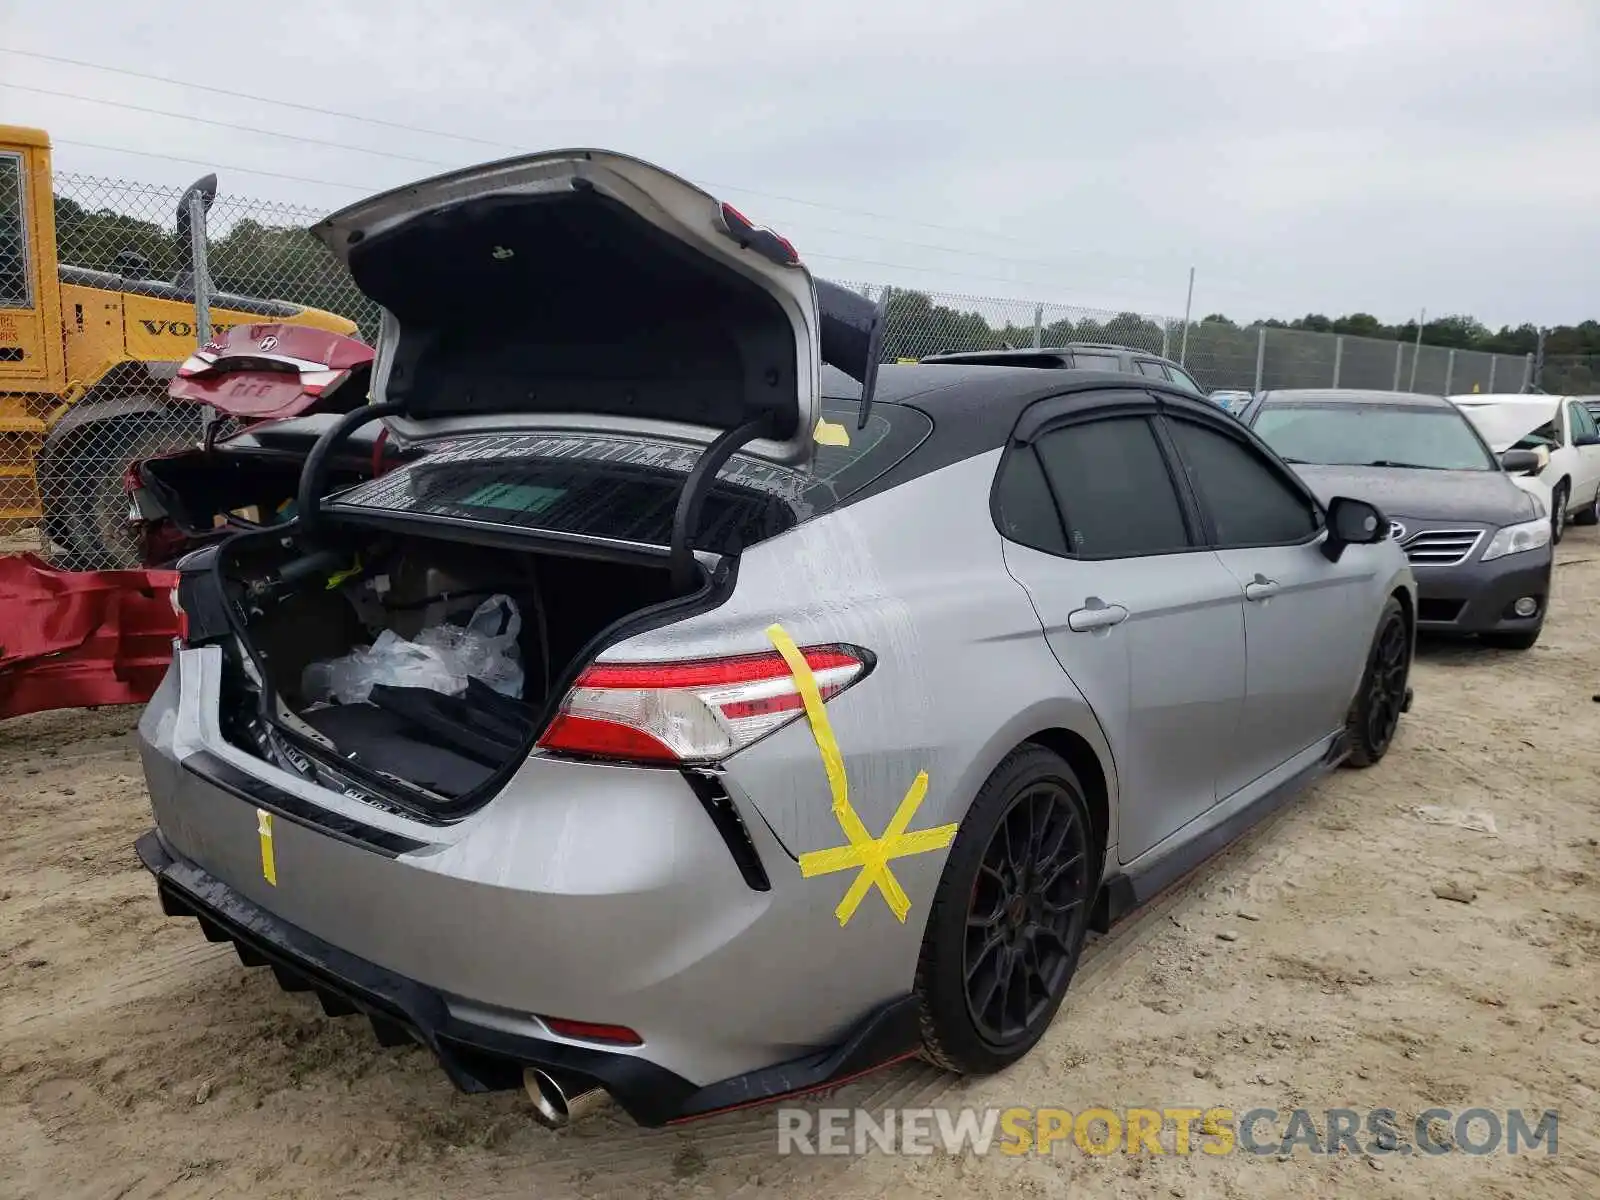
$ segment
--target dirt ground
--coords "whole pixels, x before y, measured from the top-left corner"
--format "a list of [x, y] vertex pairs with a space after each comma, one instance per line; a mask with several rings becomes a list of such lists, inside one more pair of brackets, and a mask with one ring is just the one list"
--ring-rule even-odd
[[[195, 923], [163, 919], [130, 844], [150, 823], [127, 710], [45, 714], [0, 725], [0, 1196], [13, 1197], [414, 1196], [492, 1198], [580, 1195], [1029, 1197], [1108, 1193], [1143, 1197], [1348, 1196], [1537, 1198], [1600, 1196], [1596, 1089], [1600, 1087], [1600, 702], [1600, 535], [1579, 528], [1560, 546], [1553, 619], [1537, 649], [1523, 655], [1458, 646], [1426, 646], [1415, 671], [1416, 703], [1390, 756], [1374, 770], [1340, 772], [1091, 947], [1061, 1015], [1037, 1051], [1004, 1076], [960, 1083], [921, 1065], [889, 1069], [810, 1105], [1139, 1107], [1394, 1108], [1404, 1130], [1424, 1108], [1559, 1109], [1559, 1153], [1513, 1156], [1088, 1156], [1070, 1146], [1050, 1156], [779, 1157], [772, 1111], [739, 1114], [672, 1131], [644, 1131], [609, 1113], [557, 1134], [534, 1125], [521, 1094], [472, 1099], [455, 1093], [422, 1051], [380, 1049], [363, 1023], [323, 1018], [313, 999], [282, 994], [265, 972], [244, 970], [229, 949], [204, 942]], [[1495, 833], [1426, 821], [1414, 810], [1427, 805], [1491, 815]], [[1464, 903], [1435, 896], [1451, 885], [1476, 898]]]

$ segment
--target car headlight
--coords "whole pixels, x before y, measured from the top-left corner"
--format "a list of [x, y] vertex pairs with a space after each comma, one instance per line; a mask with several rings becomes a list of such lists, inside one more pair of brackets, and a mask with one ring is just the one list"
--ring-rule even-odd
[[1482, 556], [1482, 561], [1487, 561], [1508, 555], [1540, 548], [1549, 544], [1551, 539], [1551, 528], [1548, 520], [1538, 519], [1503, 527], [1494, 534]]

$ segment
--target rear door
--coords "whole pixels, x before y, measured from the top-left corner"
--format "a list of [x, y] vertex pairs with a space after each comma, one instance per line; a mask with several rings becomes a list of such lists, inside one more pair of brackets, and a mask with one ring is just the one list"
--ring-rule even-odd
[[1325, 526], [1320, 505], [1295, 475], [1264, 450], [1239, 426], [1172, 409], [1163, 418], [1206, 517], [1207, 537], [1221, 563], [1242, 588], [1247, 674], [1242, 723], [1219, 781], [1219, 798], [1226, 798], [1341, 728], [1365, 662], [1376, 619], [1371, 603], [1375, 565], [1371, 547], [1350, 547], [1336, 564], [1320, 553]]
[[1120, 779], [1119, 850], [1124, 862], [1136, 857], [1215, 804], [1217, 780], [1240, 719], [1246, 679], [1242, 589], [1212, 551], [1201, 547], [1194, 510], [1155, 425], [1156, 406], [1149, 396], [1127, 404], [1128, 393], [1107, 394], [1105, 408], [1025, 432], [1006, 455], [995, 500], [1009, 571], [1028, 591], [1057, 660], [1096, 711], [1112, 750]]
[[405, 437], [534, 427], [634, 433], [706, 443], [736, 430], [746, 453], [796, 467], [810, 465], [824, 361], [863, 383], [867, 407], [881, 351], [884, 306], [814, 279], [791, 244], [685, 180], [643, 161], [603, 150], [555, 151], [467, 169], [378, 195], [328, 217], [313, 230], [349, 267], [358, 286], [384, 310], [373, 376], [373, 398], [403, 407], [394, 424]]

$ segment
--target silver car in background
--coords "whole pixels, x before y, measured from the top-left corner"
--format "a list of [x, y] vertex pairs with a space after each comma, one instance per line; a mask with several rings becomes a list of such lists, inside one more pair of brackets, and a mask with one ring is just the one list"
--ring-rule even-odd
[[[993, 1072], [1029, 1051], [1061, 1005], [1089, 927], [1104, 928], [1332, 767], [1382, 759], [1409, 700], [1417, 585], [1382, 511], [1355, 497], [1321, 499], [1240, 423], [1180, 385], [1135, 375], [958, 364], [878, 367], [883, 309], [814, 280], [791, 245], [679, 178], [623, 155], [581, 150], [474, 168], [374, 198], [329, 218], [317, 231], [385, 313], [370, 404], [345, 417], [284, 422], [272, 436], [309, 442], [294, 521], [241, 534], [182, 562], [183, 644], [138, 730], [156, 825], [137, 845], [165, 906], [336, 1014], [362, 1013], [386, 1042], [421, 1042], [465, 1091], [528, 1086], [552, 1123], [601, 1090], [645, 1125], [680, 1120], [817, 1088], [916, 1052], [955, 1071]], [[309, 668], [384, 638], [459, 627], [486, 595], [515, 601], [520, 674], [510, 690], [383, 685], [337, 703], [314, 697]], [[377, 458], [343, 443], [380, 420], [402, 461], [376, 477], [328, 490], [329, 471]]]

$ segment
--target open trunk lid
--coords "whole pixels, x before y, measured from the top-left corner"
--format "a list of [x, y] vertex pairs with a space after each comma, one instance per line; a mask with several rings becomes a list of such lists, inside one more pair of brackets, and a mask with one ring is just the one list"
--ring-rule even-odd
[[259, 324], [235, 327], [199, 349], [182, 364], [169, 387], [169, 396], [175, 401], [209, 405], [223, 415], [247, 421], [283, 419], [299, 415], [354, 380], [341, 407], [352, 407], [366, 397], [359, 385], [370, 370], [375, 350], [355, 338], [313, 328], [276, 324]]
[[329, 216], [313, 230], [384, 310], [371, 397], [399, 408], [389, 421], [404, 439], [530, 427], [637, 433], [703, 443], [736, 440], [747, 454], [793, 466], [809, 466], [819, 414], [819, 374], [825, 361], [862, 383], [864, 422], [880, 356], [885, 307], [813, 278], [791, 245], [695, 185], [638, 159], [601, 150], [561, 150], [473, 167], [381, 194]]

